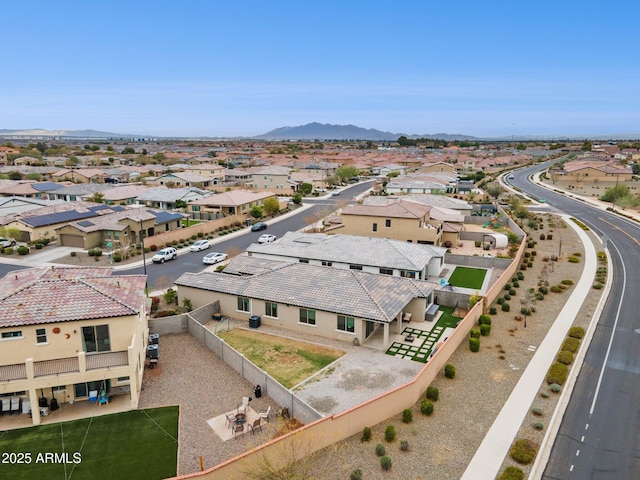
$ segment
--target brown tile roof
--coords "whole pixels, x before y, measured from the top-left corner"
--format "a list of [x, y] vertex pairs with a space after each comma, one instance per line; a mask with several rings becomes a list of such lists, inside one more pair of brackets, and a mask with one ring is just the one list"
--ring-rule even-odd
[[0, 311], [3, 312], [0, 318], [0, 328], [79, 320], [125, 316], [137, 314], [144, 301], [144, 291], [146, 284], [145, 275], [112, 276], [113, 269], [92, 267], [84, 268], [59, 268], [31, 269], [11, 272], [0, 280]]

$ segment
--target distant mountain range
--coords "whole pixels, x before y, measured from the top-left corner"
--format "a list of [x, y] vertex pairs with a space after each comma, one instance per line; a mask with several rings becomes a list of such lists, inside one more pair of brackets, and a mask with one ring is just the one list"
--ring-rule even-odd
[[57, 130], [35, 129], [0, 129], [0, 136], [27, 136], [32, 137], [36, 136], [49, 137], [63, 137], [82, 138], [86, 139], [93, 138], [145, 138], [149, 136], [142, 136], [130, 134], [123, 134], [107, 132], [97, 131], [89, 129], [85, 130]]
[[414, 134], [395, 133], [358, 127], [354, 125], [341, 125], [323, 124], [315, 122], [309, 124], [293, 127], [283, 127], [275, 129], [267, 133], [253, 137], [254, 139], [269, 140], [360, 140], [383, 141], [394, 141], [403, 135], [409, 138], [428, 138], [448, 140], [480, 140], [479, 138], [468, 135], [458, 134], [447, 134], [443, 133], [418, 135]]

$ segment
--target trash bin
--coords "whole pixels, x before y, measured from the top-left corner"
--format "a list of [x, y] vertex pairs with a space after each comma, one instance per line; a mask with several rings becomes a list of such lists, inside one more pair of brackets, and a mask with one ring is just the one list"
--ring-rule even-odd
[[249, 327], [252, 328], [256, 328], [260, 327], [260, 316], [254, 315], [253, 315], [249, 317]]
[[152, 345], [159, 345], [159, 334], [149, 334], [149, 344]]
[[261, 398], [262, 394], [261, 391], [261, 387], [260, 385], [256, 385], [256, 386], [254, 389], [254, 394], [256, 398]]
[[55, 411], [59, 409], [59, 407], [57, 399], [55, 397], [51, 399], [50, 404], [50, 409], [51, 411]]

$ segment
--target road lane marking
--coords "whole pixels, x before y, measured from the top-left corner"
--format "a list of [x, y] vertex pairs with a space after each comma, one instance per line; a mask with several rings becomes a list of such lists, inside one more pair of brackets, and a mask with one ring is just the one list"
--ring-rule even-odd
[[609, 225], [623, 234], [627, 236], [634, 242], [638, 245], [640, 246], [640, 242], [634, 237], [632, 236], [628, 233], [612, 223], [607, 221], [600, 217], [598, 217], [598, 219], [605, 223]]
[[[609, 356], [618, 322], [623, 301], [618, 304], [618, 308], [616, 313], [611, 335], [597, 383], [591, 407], [589, 413], [590, 417], [593, 414], [598, 396], [604, 373]], [[622, 282], [623, 288], [621, 298], [624, 298], [627, 284], [626, 279], [626, 268], [624, 262], [621, 262], [622, 266]], [[621, 253], [613, 242], [609, 243], [617, 252], [621, 260], [623, 257]], [[635, 239], [636, 243], [638, 243]]]

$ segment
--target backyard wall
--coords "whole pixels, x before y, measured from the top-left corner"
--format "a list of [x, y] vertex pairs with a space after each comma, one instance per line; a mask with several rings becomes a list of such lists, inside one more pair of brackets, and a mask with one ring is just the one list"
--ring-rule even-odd
[[[422, 398], [427, 388], [433, 381], [460, 344], [467, 341], [469, 331], [475, 326], [483, 308], [482, 302], [478, 302], [414, 379], [403, 385], [350, 409], [335, 415], [322, 418], [306, 425], [295, 431], [259, 446], [241, 455], [201, 473], [197, 473], [176, 477], [181, 479], [192, 478], [201, 478], [209, 480], [243, 479], [247, 477], [248, 472], [257, 472], [267, 459], [273, 466], [283, 467], [287, 462], [301, 459], [321, 449], [361, 432], [364, 427], [378, 424], [387, 420], [407, 408], [412, 408], [418, 400]], [[270, 391], [269, 397], [274, 398]]]
[[163, 248], [167, 242], [178, 241], [181, 239], [189, 239], [192, 235], [196, 235], [200, 232], [204, 235], [212, 233], [219, 227], [224, 226], [228, 226], [237, 221], [243, 224], [247, 216], [228, 216], [215, 220], [204, 222], [198, 224], [172, 231], [159, 233], [149, 237], [145, 237], [144, 241], [145, 247], [149, 247], [154, 244], [159, 248]]
[[496, 268], [502, 270], [508, 268], [514, 260], [511, 258], [506, 258], [486, 257], [462, 255], [447, 253], [445, 256], [445, 263], [469, 267], [486, 268]]

